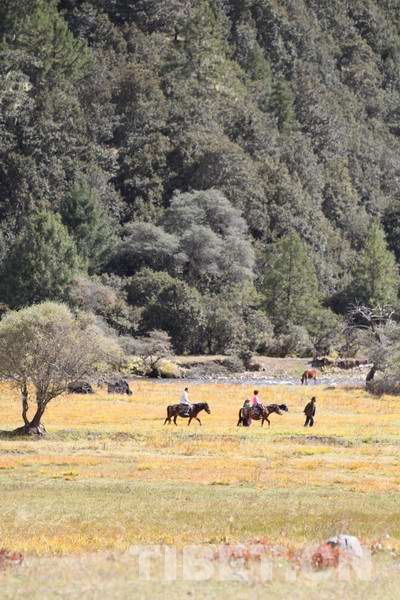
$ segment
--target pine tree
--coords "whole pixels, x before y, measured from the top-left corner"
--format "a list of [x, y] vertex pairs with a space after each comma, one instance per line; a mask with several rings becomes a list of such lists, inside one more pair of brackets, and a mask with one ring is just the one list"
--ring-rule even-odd
[[74, 37], [67, 24], [58, 11], [57, 4], [54, 0], [37, 0], [33, 11], [18, 24], [16, 34], [9, 42], [11, 48], [24, 51], [27, 55], [35, 58], [26, 66], [33, 84], [47, 84], [46, 87], [61, 83], [65, 81], [72, 83], [79, 81], [85, 76], [92, 59], [91, 52], [84, 42]]
[[66, 289], [80, 266], [75, 244], [58, 217], [51, 213], [43, 211], [34, 215], [16, 239], [4, 264], [0, 287], [0, 299], [12, 308], [19, 307], [49, 299], [62, 299]]
[[370, 228], [367, 238], [364, 250], [356, 267], [354, 273], [351, 288], [351, 295], [358, 302], [371, 307], [388, 304], [392, 305], [397, 304], [400, 281], [398, 268], [393, 254], [388, 248], [384, 232], [378, 222], [373, 222]]
[[105, 263], [116, 240], [113, 224], [110, 217], [97, 199], [94, 191], [82, 180], [74, 186], [64, 199], [61, 208], [62, 221], [75, 241], [79, 254], [86, 264], [89, 272], [95, 272]]
[[274, 114], [276, 118], [279, 130], [284, 131], [292, 128], [296, 120], [296, 117], [294, 109], [294, 100], [292, 91], [288, 82], [284, 80], [277, 80], [273, 86], [273, 87], [270, 105], [270, 109]]
[[306, 246], [301, 240], [297, 233], [292, 233], [276, 243], [268, 257], [263, 279], [263, 290], [265, 295], [267, 312], [271, 317], [278, 332], [284, 331], [289, 324], [302, 325], [307, 326], [312, 320], [313, 311], [320, 309], [320, 293], [315, 268], [307, 253]]

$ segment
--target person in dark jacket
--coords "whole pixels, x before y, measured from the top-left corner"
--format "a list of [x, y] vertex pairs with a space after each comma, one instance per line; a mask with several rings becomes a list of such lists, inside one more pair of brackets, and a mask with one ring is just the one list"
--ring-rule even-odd
[[306, 420], [304, 426], [306, 427], [308, 426], [312, 427], [314, 423], [314, 419], [316, 412], [316, 407], [315, 405], [316, 401], [316, 397], [312, 397], [310, 402], [305, 406], [304, 411], [304, 412], [306, 416]]

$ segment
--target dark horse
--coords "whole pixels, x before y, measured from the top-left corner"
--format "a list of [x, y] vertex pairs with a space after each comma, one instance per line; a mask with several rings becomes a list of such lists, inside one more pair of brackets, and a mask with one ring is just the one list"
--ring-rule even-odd
[[187, 410], [187, 406], [181, 404], [169, 405], [167, 408], [167, 416], [164, 422], [164, 426], [166, 423], [170, 424], [172, 418], [175, 425], [177, 425], [176, 421], [178, 416], [185, 418], [189, 418], [188, 425], [190, 425], [192, 419], [196, 419], [201, 426], [201, 422], [197, 415], [204, 409], [210, 415], [210, 409], [208, 403], [198, 403], [196, 404], [192, 404], [188, 413]]
[[317, 377], [319, 374], [317, 370], [315, 369], [306, 369], [302, 375], [301, 379], [301, 383], [304, 384], [305, 382], [306, 386], [308, 384], [308, 380], [314, 380], [314, 383], [318, 382], [317, 381]]
[[288, 408], [286, 404], [270, 404], [272, 405], [262, 406], [262, 412], [256, 407], [244, 408], [242, 407], [239, 412], [239, 419], [237, 425], [243, 424], [244, 420], [248, 419], [261, 420], [261, 426], [263, 426], [265, 420], [268, 422], [268, 427], [270, 424], [269, 415], [273, 413], [280, 415], [284, 412], [288, 412]]

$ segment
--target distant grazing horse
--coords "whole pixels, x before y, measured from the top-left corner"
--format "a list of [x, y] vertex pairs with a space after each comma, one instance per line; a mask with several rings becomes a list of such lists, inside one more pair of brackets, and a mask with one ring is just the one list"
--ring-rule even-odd
[[164, 422], [164, 426], [166, 423], [170, 424], [172, 418], [175, 425], [177, 425], [176, 421], [178, 416], [184, 418], [189, 418], [188, 425], [190, 425], [192, 419], [196, 419], [201, 426], [201, 421], [197, 416], [203, 409], [210, 415], [210, 409], [208, 403], [198, 403], [191, 405], [189, 412], [186, 412], [188, 407], [182, 404], [169, 405], [167, 408], [167, 416]]
[[239, 412], [239, 419], [237, 425], [244, 424], [245, 419], [261, 420], [261, 426], [263, 426], [264, 422], [267, 421], [269, 427], [270, 425], [269, 415], [273, 413], [280, 415], [284, 412], [288, 412], [288, 408], [286, 404], [270, 404], [272, 405], [262, 406], [262, 411], [255, 407], [246, 408], [242, 407]]
[[302, 375], [301, 380], [302, 385], [303, 384], [308, 384], [308, 380], [314, 380], [314, 383], [318, 382], [317, 381], [317, 377], [320, 373], [315, 369], [308, 369], [307, 371], [306, 369]]

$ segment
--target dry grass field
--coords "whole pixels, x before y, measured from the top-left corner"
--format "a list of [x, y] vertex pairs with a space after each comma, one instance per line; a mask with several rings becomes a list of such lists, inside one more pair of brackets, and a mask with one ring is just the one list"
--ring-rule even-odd
[[[168, 596], [173, 588], [176, 597], [261, 598], [267, 590], [272, 597], [335, 598], [342, 594], [345, 585], [349, 597], [379, 597], [394, 598], [400, 589], [400, 401], [394, 397], [372, 398], [361, 390], [327, 389], [317, 386], [259, 388], [264, 403], [287, 403], [290, 413], [271, 416], [271, 429], [254, 422], [250, 428], [236, 427], [238, 409], [252, 389], [237, 385], [192, 385], [190, 391], [192, 401], [209, 402], [212, 414], [200, 414], [204, 426], [179, 420], [179, 426], [163, 426], [166, 405], [177, 401], [183, 383], [136, 382], [133, 397], [113, 396], [100, 389], [94, 396], [64, 396], [52, 402], [44, 419], [49, 435], [43, 440], [0, 438], [0, 546], [25, 554], [24, 565], [0, 573], [0, 597], [64, 598], [159, 598]], [[292, 552], [342, 531], [358, 536], [366, 546], [377, 550], [371, 581], [338, 582], [335, 578], [319, 581], [277, 575], [268, 584], [215, 582], [146, 582], [137, 580], [130, 549], [137, 544], [170, 544], [179, 550], [190, 544], [250, 543], [260, 538]], [[18, 394], [5, 384], [0, 386], [0, 430], [10, 430], [21, 424]], [[302, 408], [314, 392], [317, 396], [317, 416], [315, 428], [304, 430]]]

